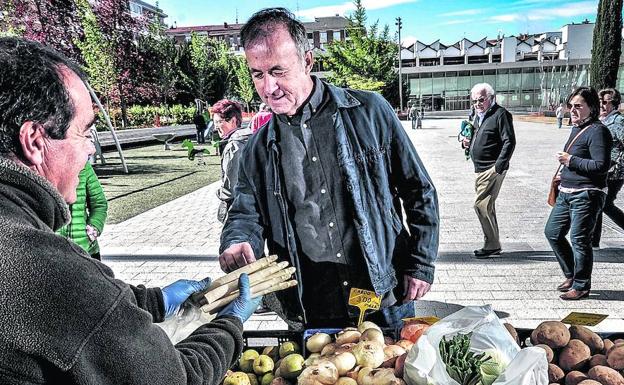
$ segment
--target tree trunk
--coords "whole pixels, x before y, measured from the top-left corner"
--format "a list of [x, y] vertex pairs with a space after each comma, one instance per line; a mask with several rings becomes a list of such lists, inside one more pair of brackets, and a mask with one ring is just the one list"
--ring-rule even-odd
[[598, 7], [598, 11], [593, 36], [592, 56], [590, 68], [591, 79], [591, 85], [597, 90], [608, 88], [614, 88], [616, 84], [619, 66], [621, 51], [622, 29], [622, 14], [623, 0], [600, 0]]
[[123, 129], [127, 128], [129, 124], [128, 125], [127, 108], [126, 101], [122, 91], [122, 87], [120, 83], [118, 83], [118, 88], [120, 101], [121, 113], [121, 124]]

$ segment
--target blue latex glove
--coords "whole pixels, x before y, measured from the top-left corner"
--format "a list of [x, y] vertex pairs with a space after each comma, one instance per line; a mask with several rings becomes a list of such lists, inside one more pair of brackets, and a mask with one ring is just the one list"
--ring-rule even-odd
[[230, 303], [217, 314], [217, 316], [234, 316], [238, 318], [244, 323], [255, 311], [261, 302], [262, 298], [261, 296], [251, 299], [249, 278], [247, 274], [242, 273], [239, 278], [238, 286], [239, 288], [239, 295], [235, 300]]
[[201, 291], [209, 287], [211, 283], [211, 279], [208, 277], [200, 281], [190, 280], [179, 280], [161, 289], [163, 297], [165, 312], [165, 317], [169, 317], [177, 313], [183, 302], [187, 300], [190, 295], [196, 292]]

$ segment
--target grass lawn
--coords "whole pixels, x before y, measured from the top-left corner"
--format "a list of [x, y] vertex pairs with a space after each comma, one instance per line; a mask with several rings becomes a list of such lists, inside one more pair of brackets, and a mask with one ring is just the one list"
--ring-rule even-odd
[[[187, 157], [187, 151], [181, 147], [179, 142], [171, 145], [171, 150], [165, 151], [162, 145], [150, 145], [144, 147], [122, 150], [128, 167], [129, 174], [124, 173], [118, 153], [114, 152], [105, 153], [106, 165], [98, 164], [94, 166], [109, 203], [107, 223], [118, 223], [198, 189], [220, 179], [221, 175], [220, 166], [220, 156], [210, 155], [203, 158], [206, 163], [197, 164], [197, 158], [191, 162]], [[212, 146], [207, 146], [212, 155], [216, 153]]]

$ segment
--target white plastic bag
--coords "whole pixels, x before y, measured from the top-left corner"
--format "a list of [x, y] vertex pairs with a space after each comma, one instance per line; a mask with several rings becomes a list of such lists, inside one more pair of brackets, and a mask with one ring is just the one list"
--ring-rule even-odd
[[173, 344], [175, 344], [189, 336], [194, 331], [201, 326], [211, 321], [216, 317], [211, 314], [203, 312], [200, 308], [190, 305], [183, 307], [178, 314], [158, 324], [165, 332]]
[[448, 340], [459, 333], [464, 334], [472, 333], [470, 346], [472, 351], [481, 352], [488, 349], [497, 349], [506, 361], [510, 364], [492, 385], [548, 385], [548, 364], [544, 350], [539, 348], [530, 348], [521, 350], [489, 305], [483, 306], [472, 306], [466, 307], [448, 316], [431, 326], [420, 338], [408, 354], [404, 366], [406, 382], [411, 385], [459, 385], [448, 374], [439, 352], [439, 343], [445, 335]]

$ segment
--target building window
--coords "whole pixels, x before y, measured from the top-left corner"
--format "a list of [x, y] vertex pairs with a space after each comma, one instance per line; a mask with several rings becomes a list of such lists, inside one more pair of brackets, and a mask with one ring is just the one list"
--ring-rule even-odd
[[130, 10], [133, 15], [142, 15], [142, 7], [138, 4], [130, 2]]
[[338, 41], [342, 40], [340, 38], [340, 31], [333, 31], [333, 39], [334, 41]]
[[319, 35], [321, 45], [323, 43], [327, 43], [327, 32], [320, 32]]

